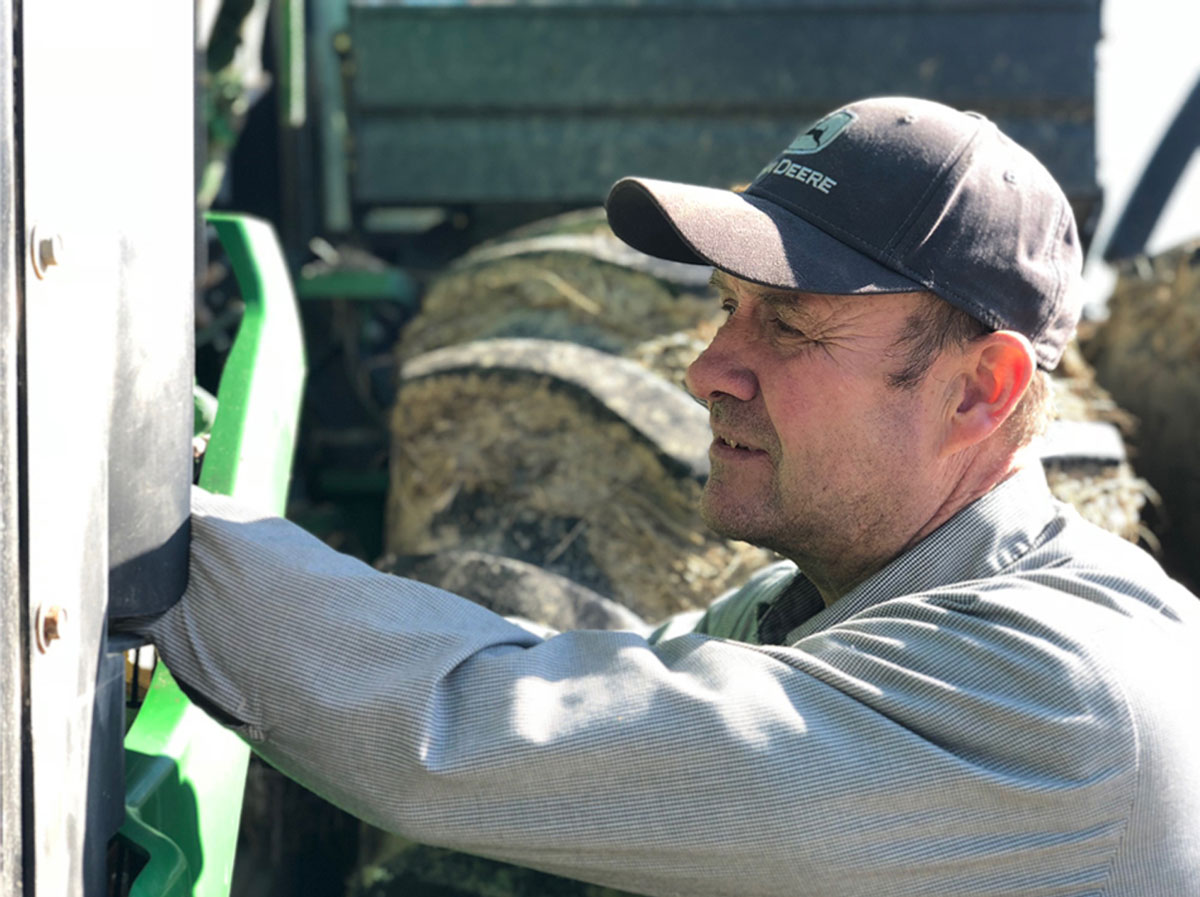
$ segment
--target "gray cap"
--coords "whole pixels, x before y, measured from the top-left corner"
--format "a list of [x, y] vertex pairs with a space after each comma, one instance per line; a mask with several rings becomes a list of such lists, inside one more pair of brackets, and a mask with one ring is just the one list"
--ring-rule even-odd
[[613, 186], [606, 202], [610, 225], [621, 239], [650, 255], [687, 263], [711, 265], [745, 280], [781, 289], [837, 294], [931, 291], [994, 329], [1013, 329], [1031, 339], [1041, 368], [1054, 368], [1079, 322], [1082, 255], [1073, 214], [1066, 197], [1046, 168], [981, 115], [913, 98], [875, 98], [849, 104], [804, 129], [743, 193], [645, 178], [624, 178]]

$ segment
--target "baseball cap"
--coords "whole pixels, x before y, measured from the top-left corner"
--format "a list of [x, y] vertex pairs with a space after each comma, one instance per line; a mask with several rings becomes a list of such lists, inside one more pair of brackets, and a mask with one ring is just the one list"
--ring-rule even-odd
[[809, 125], [741, 192], [646, 178], [623, 178], [612, 187], [605, 204], [612, 231], [634, 248], [663, 259], [713, 266], [748, 281], [779, 289], [847, 295], [929, 290], [994, 329], [1011, 329], [1029, 337], [1041, 368], [1056, 367], [1080, 316], [1082, 254], [1073, 213], [1064, 192], [1043, 165], [982, 115], [915, 98], [885, 97], [852, 102]]

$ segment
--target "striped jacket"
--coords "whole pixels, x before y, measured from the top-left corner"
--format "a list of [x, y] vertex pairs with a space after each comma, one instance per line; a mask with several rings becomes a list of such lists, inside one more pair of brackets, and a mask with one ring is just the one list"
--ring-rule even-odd
[[[173, 673], [277, 766], [341, 807], [409, 837], [652, 895], [1159, 897], [1200, 894], [1200, 605], [1140, 550], [1092, 526], [1050, 496], [1039, 468], [1010, 478], [827, 609], [788, 565], [772, 567], [704, 613], [673, 620], [648, 639], [631, 632], [574, 631], [543, 638], [447, 592], [384, 574], [334, 552], [298, 528], [198, 492], [194, 504], [191, 581], [183, 600], [147, 628]], [[782, 644], [757, 644], [765, 628]]]

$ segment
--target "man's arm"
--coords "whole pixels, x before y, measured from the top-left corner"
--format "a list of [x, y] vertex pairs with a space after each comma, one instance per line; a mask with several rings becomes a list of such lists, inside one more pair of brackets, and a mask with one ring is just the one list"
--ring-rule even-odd
[[[793, 648], [765, 648], [691, 634], [654, 645], [633, 633], [578, 631], [542, 639], [450, 593], [378, 572], [329, 548], [289, 523], [244, 513], [225, 499], [200, 497], [194, 513], [191, 582], [183, 600], [148, 629], [174, 675], [230, 718], [264, 758], [333, 802], [377, 825], [420, 840], [650, 894], [975, 894], [1038, 884], [1047, 855], [1099, 889], [1132, 785], [1122, 750], [1128, 721], [1103, 685], [1078, 678], [1050, 695], [1026, 688], [1024, 676], [1063, 674], [1058, 648], [1024, 658], [990, 691], [958, 688], [903, 658], [937, 656], [951, 671], [988, 676], [987, 622], [947, 612], [938, 620], [880, 618], [816, 636]], [[1064, 754], [1022, 767], [1004, 741], [1053, 737]], [[944, 654], [972, 646], [960, 661]]]

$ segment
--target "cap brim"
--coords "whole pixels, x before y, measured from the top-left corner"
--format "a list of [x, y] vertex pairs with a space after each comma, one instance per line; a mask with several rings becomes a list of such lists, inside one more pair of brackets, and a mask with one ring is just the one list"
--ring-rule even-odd
[[781, 289], [830, 294], [873, 294], [923, 291], [928, 288], [880, 264], [779, 205], [750, 194], [646, 178], [624, 178], [613, 186], [605, 203], [610, 225], [618, 237], [646, 254], [674, 261], [714, 266], [744, 280]]

